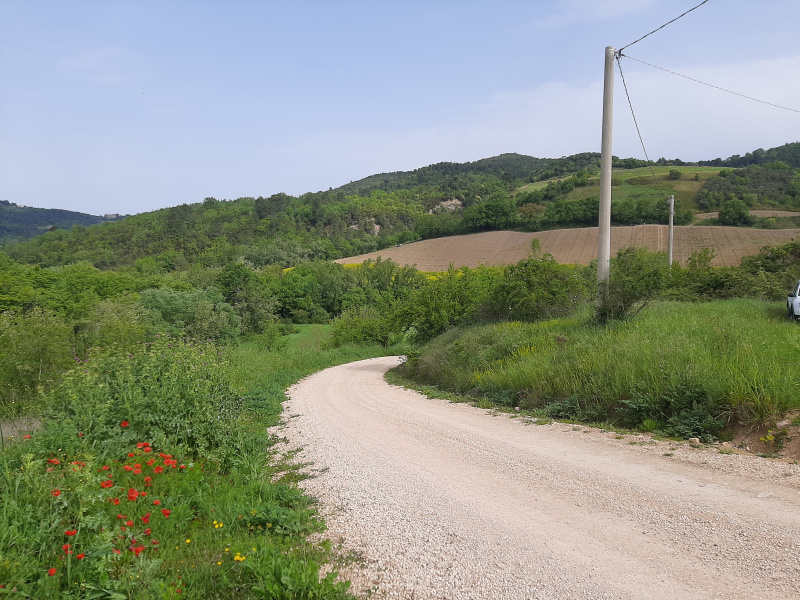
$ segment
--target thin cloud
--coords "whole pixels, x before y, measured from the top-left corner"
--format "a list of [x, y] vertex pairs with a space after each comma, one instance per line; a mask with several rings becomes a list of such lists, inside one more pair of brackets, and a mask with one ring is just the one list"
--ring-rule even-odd
[[125, 48], [108, 46], [61, 58], [56, 64], [56, 70], [66, 77], [97, 83], [110, 84], [123, 84], [130, 83], [140, 80], [145, 72], [145, 59]]

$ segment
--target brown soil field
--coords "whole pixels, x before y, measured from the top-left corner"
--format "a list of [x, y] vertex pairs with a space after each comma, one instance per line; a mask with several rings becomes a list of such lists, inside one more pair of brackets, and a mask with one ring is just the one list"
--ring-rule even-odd
[[[764, 218], [771, 217], [791, 217], [800, 216], [800, 212], [776, 210], [761, 210], [758, 209], [749, 211], [749, 214], [754, 217]], [[720, 212], [716, 211], [715, 212], [699, 213], [694, 216], [698, 219], [718, 218]]]
[[[341, 264], [358, 264], [367, 259], [390, 259], [401, 265], [415, 265], [421, 271], [437, 272], [447, 270], [450, 264], [456, 267], [496, 266], [516, 263], [529, 255], [531, 240], [539, 239], [542, 252], [551, 253], [559, 263], [587, 264], [597, 257], [597, 227], [556, 230], [532, 233], [505, 231], [490, 232], [425, 240], [366, 254], [337, 260]], [[766, 230], [731, 227], [709, 227], [675, 226], [674, 261], [685, 265], [691, 254], [707, 247], [714, 249], [717, 255], [711, 264], [717, 266], [737, 266], [743, 256], [756, 254], [762, 247], [776, 245], [800, 238], [800, 229]], [[666, 251], [668, 244], [668, 227], [664, 225], [639, 225], [612, 228], [611, 243], [612, 255], [622, 248], [634, 245], [646, 247], [652, 251]]]

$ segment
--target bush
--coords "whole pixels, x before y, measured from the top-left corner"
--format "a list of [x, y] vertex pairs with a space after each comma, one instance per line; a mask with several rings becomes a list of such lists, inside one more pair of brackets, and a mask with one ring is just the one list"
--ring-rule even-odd
[[634, 316], [651, 300], [655, 298], [663, 289], [668, 268], [664, 253], [654, 253], [638, 247], [622, 248], [611, 261], [609, 281], [597, 292], [605, 296], [605, 300], [597, 309], [596, 315], [599, 322], [605, 323], [611, 320], [619, 320]]
[[59, 380], [61, 376], [74, 362], [74, 349], [72, 345], [72, 327], [60, 318], [37, 308], [25, 314], [7, 312], [0, 314], [0, 415], [7, 417], [14, 416], [25, 410], [39, 391], [45, 391]]
[[731, 198], [723, 203], [719, 211], [719, 221], [721, 225], [732, 226], [747, 225], [751, 223], [751, 217], [746, 203], [738, 198]]
[[237, 429], [241, 400], [226, 377], [227, 361], [214, 345], [197, 345], [168, 338], [160, 338], [152, 344], [144, 343], [130, 353], [106, 352], [94, 354], [65, 377], [63, 381], [46, 399], [50, 412], [69, 422], [90, 439], [107, 440], [126, 446], [141, 440], [149, 440], [160, 446], [181, 447], [186, 453], [206, 455], [229, 468], [243, 454]]

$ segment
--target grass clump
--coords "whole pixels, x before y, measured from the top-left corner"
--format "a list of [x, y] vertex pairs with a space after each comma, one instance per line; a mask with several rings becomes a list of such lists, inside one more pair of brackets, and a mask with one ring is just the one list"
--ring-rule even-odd
[[800, 332], [769, 304], [751, 299], [701, 303], [660, 302], [634, 318], [598, 327], [591, 322], [590, 308], [572, 317], [537, 323], [506, 323], [455, 329], [429, 343], [415, 360], [403, 368], [405, 376], [455, 392], [471, 391], [489, 398], [501, 398], [520, 408], [543, 409], [553, 418], [613, 423], [676, 436], [712, 439], [731, 417], [753, 424], [769, 423], [800, 404], [796, 366], [800, 357]]

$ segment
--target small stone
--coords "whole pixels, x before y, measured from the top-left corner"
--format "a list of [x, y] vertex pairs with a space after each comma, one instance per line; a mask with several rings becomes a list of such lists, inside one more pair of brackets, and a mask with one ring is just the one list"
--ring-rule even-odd
[[690, 438], [689, 437], [688, 442], [694, 444], [699, 444], [700, 442], [699, 438], [693, 437], [695, 438]]
[[787, 419], [781, 421], [776, 424], [776, 429], [779, 430], [787, 429], [790, 425], [791, 421]]

